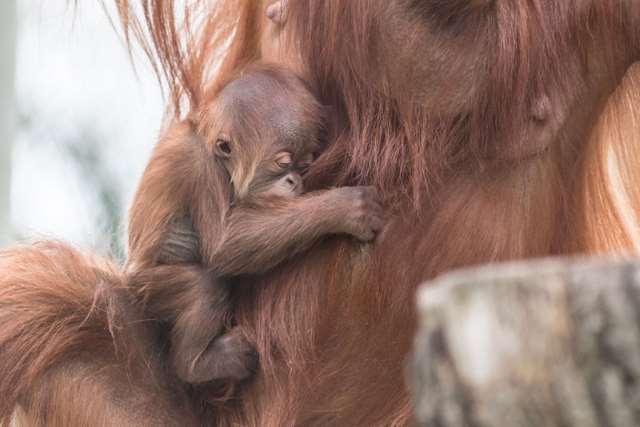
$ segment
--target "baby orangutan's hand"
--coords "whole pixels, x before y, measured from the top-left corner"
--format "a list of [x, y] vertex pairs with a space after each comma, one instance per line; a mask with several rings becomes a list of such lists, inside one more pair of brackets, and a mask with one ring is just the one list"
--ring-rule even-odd
[[383, 227], [384, 223], [383, 216], [383, 209], [376, 190], [374, 187], [360, 186], [354, 187], [342, 187], [331, 190], [336, 196], [336, 205], [344, 208], [339, 226], [339, 232], [349, 234], [364, 242], [373, 240], [377, 234]]

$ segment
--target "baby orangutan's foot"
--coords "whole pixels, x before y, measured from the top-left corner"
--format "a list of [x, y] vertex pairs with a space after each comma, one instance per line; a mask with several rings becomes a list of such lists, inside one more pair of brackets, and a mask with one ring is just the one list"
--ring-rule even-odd
[[215, 339], [207, 351], [211, 364], [210, 379], [222, 379], [238, 381], [246, 379], [252, 375], [257, 370], [258, 357], [254, 348], [244, 337], [236, 327], [229, 332]]
[[213, 339], [204, 351], [196, 355], [198, 346], [192, 346], [186, 349], [182, 347], [182, 353], [174, 352], [173, 361], [177, 375], [182, 381], [192, 384], [203, 384], [215, 381], [241, 381], [251, 376], [257, 368], [257, 354], [254, 348], [244, 337], [238, 328], [233, 328], [232, 330]]

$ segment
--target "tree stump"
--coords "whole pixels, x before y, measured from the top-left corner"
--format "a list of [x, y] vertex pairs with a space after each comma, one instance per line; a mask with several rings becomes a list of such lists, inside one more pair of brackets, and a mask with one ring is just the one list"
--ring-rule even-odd
[[409, 369], [409, 381], [414, 397], [416, 423], [421, 426], [516, 426], [578, 426], [582, 427], [599, 426], [632, 427], [640, 425], [640, 264], [622, 261], [586, 261], [545, 260], [535, 262], [486, 267], [447, 274], [422, 287], [417, 295], [420, 327]]

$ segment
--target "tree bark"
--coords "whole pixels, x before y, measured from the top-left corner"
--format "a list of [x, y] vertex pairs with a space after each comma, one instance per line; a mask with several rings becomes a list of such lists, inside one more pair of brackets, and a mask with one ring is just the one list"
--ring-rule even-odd
[[426, 285], [418, 293], [420, 327], [409, 369], [409, 381], [414, 395], [416, 423], [421, 426], [564, 426], [640, 426], [640, 264], [620, 261], [575, 262], [546, 260], [537, 262], [488, 267], [449, 274]]

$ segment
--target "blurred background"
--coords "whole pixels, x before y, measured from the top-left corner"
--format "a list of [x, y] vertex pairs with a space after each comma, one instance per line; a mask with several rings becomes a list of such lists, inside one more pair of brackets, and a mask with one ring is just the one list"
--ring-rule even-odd
[[47, 238], [61, 239], [83, 248], [89, 248], [122, 258], [126, 210], [160, 128], [164, 103], [155, 76], [140, 54], [134, 52], [136, 68], [132, 66], [127, 50], [98, 1], [81, 1], [73, 8], [66, 0], [1, 0], [0, 5], [0, 246], [19, 240]]

